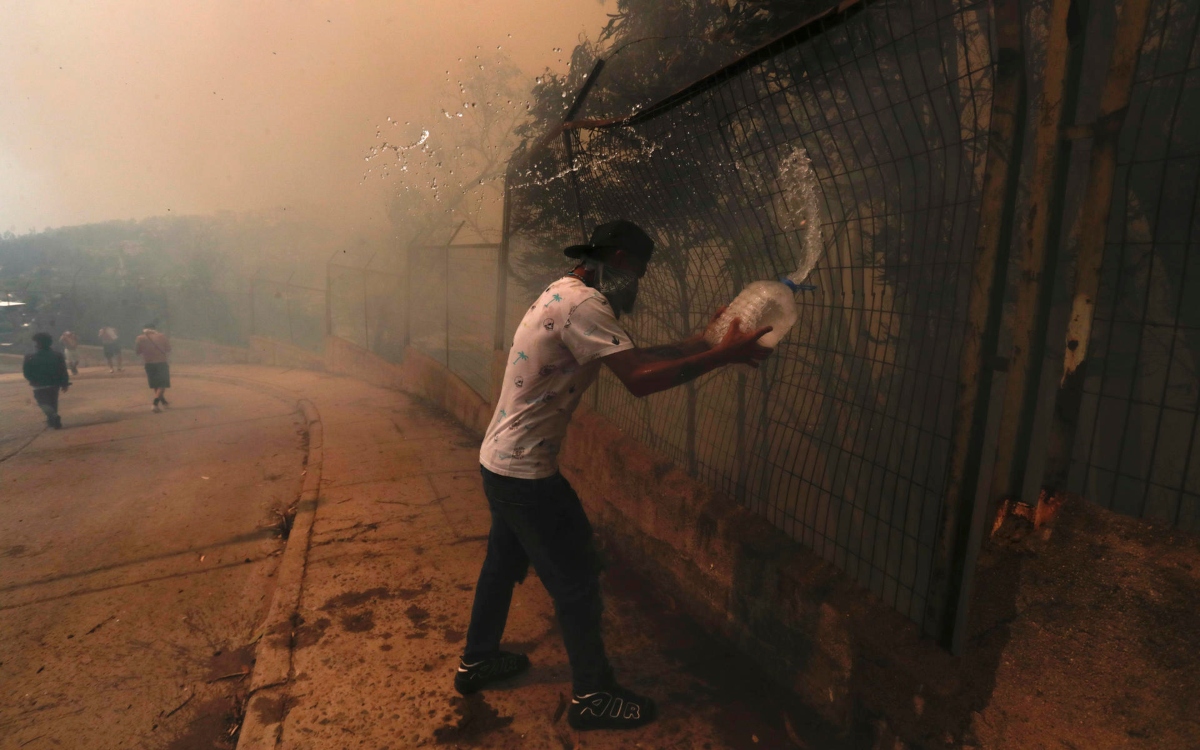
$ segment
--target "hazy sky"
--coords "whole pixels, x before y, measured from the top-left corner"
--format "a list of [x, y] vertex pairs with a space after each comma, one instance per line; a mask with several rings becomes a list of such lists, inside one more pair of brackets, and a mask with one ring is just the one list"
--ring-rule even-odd
[[532, 78], [547, 66], [560, 71], [582, 31], [594, 38], [607, 19], [602, 0], [394, 0], [390, 1], [256, 0], [0, 0], [0, 169], [0, 232], [173, 213], [188, 214], [291, 206], [298, 210], [326, 209], [354, 221], [381, 222], [386, 184], [361, 185], [365, 153], [375, 141], [375, 129], [390, 116], [402, 120], [425, 118], [456, 96], [444, 74], [465, 69], [459, 58], [501, 45]]

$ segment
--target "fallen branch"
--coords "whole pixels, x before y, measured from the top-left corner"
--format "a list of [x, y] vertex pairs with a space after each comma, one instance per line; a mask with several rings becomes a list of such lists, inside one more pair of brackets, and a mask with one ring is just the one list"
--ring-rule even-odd
[[85, 635], [90, 635], [95, 632], [104, 625], [111, 621], [115, 620], [116, 616], [114, 615], [107, 618], [96, 625], [86, 632]]
[[243, 678], [249, 675], [249, 671], [239, 671], [239, 672], [228, 674], [223, 676], [208, 680], [206, 684], [212, 684], [216, 682], [228, 679]]
[[169, 717], [178, 711], [186, 705], [194, 697], [195, 693], [194, 692], [189, 694], [187, 698], [184, 701], [169, 712], [163, 715], [163, 719]]

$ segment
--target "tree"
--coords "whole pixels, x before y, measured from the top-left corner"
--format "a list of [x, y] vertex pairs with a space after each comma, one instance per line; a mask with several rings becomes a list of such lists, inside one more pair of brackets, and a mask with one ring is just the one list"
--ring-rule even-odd
[[[427, 126], [414, 127], [407, 121], [408, 142], [393, 143], [382, 129], [376, 133], [379, 142], [371, 150], [367, 160], [377, 162], [367, 172], [377, 170], [396, 179], [397, 189], [387, 208], [392, 222], [405, 240], [428, 236], [442, 228], [464, 222], [480, 237], [498, 239], [500, 210], [505, 169], [516, 141], [517, 125], [528, 117], [528, 95], [522, 93], [522, 73], [503, 52], [475, 56], [464, 63], [465, 73], [451, 84], [453, 107], [438, 111]], [[388, 119], [393, 128], [399, 128], [401, 123]]]

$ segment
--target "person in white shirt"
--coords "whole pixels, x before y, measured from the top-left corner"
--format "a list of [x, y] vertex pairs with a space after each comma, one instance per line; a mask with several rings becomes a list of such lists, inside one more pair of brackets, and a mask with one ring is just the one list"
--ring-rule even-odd
[[[117, 371], [123, 370], [122, 359], [121, 346], [119, 342], [119, 336], [116, 328], [111, 326], [106, 326], [99, 330], [98, 337], [103, 347], [103, 352], [108, 364], [110, 368], [110, 373]], [[114, 371], [114, 358], [116, 361], [116, 368]]]
[[770, 328], [744, 333], [736, 321], [721, 344], [710, 348], [701, 333], [670, 346], [638, 348], [617, 319], [632, 310], [655, 244], [637, 225], [623, 220], [597, 226], [588, 244], [568, 247], [564, 254], [581, 262], [570, 272], [547, 287], [527, 311], [513, 338], [497, 408], [480, 450], [481, 473], [492, 519], [486, 556], [479, 576], [465, 648], [455, 679], [455, 688], [465, 695], [524, 671], [530, 665], [527, 656], [499, 649], [515, 584], [523, 581], [530, 562], [554, 600], [572, 670], [574, 692], [567, 719], [575, 729], [633, 728], [654, 719], [654, 701], [618, 686], [613, 677], [600, 635], [602, 604], [591, 527], [576, 493], [558, 471], [557, 456], [572, 413], [604, 362], [633, 395], [640, 397], [684, 384], [720, 366], [741, 363], [757, 366], [771, 351], [757, 342]]

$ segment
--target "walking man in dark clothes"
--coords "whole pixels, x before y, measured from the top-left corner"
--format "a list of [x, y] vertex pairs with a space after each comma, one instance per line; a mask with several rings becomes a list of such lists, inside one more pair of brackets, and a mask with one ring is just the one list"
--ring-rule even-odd
[[60, 391], [65, 393], [70, 385], [66, 361], [64, 355], [51, 349], [53, 339], [49, 333], [36, 333], [32, 338], [36, 348], [34, 353], [26, 355], [23, 364], [23, 373], [25, 378], [33, 388], [34, 399], [46, 416], [48, 426], [55, 429], [62, 429], [62, 422], [58, 412], [58, 398]]
[[168, 337], [154, 328], [154, 324], [148, 324], [135, 341], [135, 350], [144, 360], [149, 387], [154, 390], [153, 411], [158, 414], [161, 410], [160, 406], [170, 406], [165, 397], [165, 390], [170, 387], [170, 375], [168, 357], [171, 347]]
[[736, 320], [718, 346], [709, 348], [701, 333], [673, 345], [637, 348], [617, 319], [632, 309], [655, 244], [635, 223], [616, 221], [596, 227], [589, 244], [566, 248], [565, 255], [580, 260], [576, 268], [550, 285], [532, 305], [515, 333], [495, 414], [479, 453], [483, 485], [492, 518], [486, 555], [478, 580], [465, 647], [455, 679], [455, 688], [465, 695], [526, 670], [530, 664], [527, 656], [500, 650], [514, 585], [524, 580], [530, 562], [553, 599], [572, 671], [573, 693], [567, 720], [576, 729], [633, 728], [653, 720], [655, 703], [616, 684], [601, 638], [602, 601], [591, 527], [577, 495], [558, 470], [556, 458], [571, 416], [586, 388], [596, 379], [602, 361], [637, 398], [678, 386], [721, 366], [740, 362], [755, 366], [771, 352], [757, 342], [770, 328], [743, 333]]

